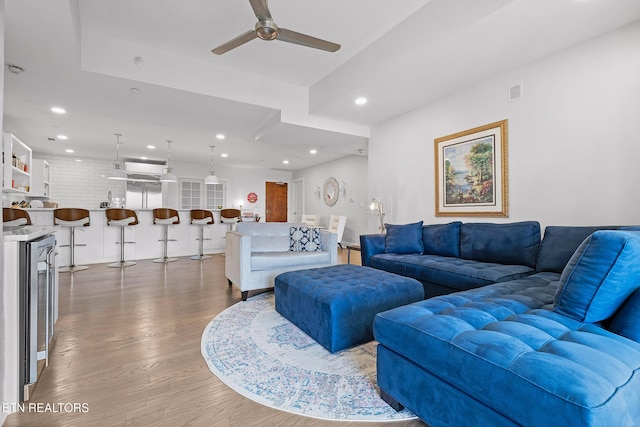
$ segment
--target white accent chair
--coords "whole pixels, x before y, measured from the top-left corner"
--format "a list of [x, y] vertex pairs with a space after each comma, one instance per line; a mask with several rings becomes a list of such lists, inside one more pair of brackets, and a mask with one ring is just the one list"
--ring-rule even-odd
[[331, 215], [329, 221], [328, 227], [327, 227], [330, 232], [337, 234], [337, 244], [342, 248], [341, 244], [344, 231], [347, 219], [347, 216], [337, 215]]
[[308, 226], [313, 227], [319, 227], [320, 223], [320, 215], [303, 214], [301, 220], [302, 223], [306, 223]]
[[226, 240], [225, 274], [228, 280], [229, 286], [235, 285], [241, 292], [242, 300], [246, 301], [249, 291], [261, 289], [273, 288], [276, 275], [289, 271], [328, 266], [337, 264], [337, 234], [319, 228], [320, 240], [320, 251], [306, 252], [299, 252], [291, 251], [290, 226], [307, 227], [302, 223], [271, 223], [239, 222], [236, 231], [227, 232]]

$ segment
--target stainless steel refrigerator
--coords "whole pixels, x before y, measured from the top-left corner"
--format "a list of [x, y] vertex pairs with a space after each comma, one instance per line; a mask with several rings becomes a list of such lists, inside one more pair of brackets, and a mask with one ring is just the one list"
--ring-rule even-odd
[[162, 183], [160, 182], [133, 182], [129, 181], [127, 183], [125, 205], [127, 209], [150, 209], [159, 208], [163, 206]]

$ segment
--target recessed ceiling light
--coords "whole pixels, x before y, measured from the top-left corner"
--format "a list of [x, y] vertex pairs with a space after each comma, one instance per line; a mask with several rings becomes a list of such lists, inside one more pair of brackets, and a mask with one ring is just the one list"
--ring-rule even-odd
[[287, 160], [283, 160], [283, 162], [281, 163], [285, 164], [289, 164], [289, 161]]
[[74, 150], [72, 149], [66, 149], [65, 152], [68, 153], [74, 153]]
[[316, 149], [312, 149], [308, 152], [310, 152], [310, 154], [317, 154], [317, 150]]
[[156, 147], [153, 145], [147, 145], [147, 149], [154, 150]]
[[357, 105], [365, 105], [367, 102], [367, 98], [363, 97], [359, 97], [355, 99], [356, 106]]
[[53, 113], [60, 114], [65, 114], [66, 112], [66, 110], [64, 108], [60, 107], [52, 107], [51, 110]]
[[226, 158], [228, 157], [228, 154], [227, 153], [223, 153], [222, 152], [221, 157]]
[[64, 135], [57, 135], [57, 138], [61, 140], [67, 140], [68, 138], [68, 136]]
[[137, 93], [141, 90], [140, 89], [135, 87], [131, 87], [130, 90], [133, 93]]
[[216, 137], [217, 139], [221, 140], [225, 139], [225, 135], [223, 134], [217, 134]]

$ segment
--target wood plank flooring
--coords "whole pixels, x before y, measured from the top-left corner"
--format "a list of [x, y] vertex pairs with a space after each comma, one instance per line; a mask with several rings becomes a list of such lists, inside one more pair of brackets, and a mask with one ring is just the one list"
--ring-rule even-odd
[[[137, 265], [123, 269], [108, 268], [105, 264], [93, 265], [86, 271], [60, 274], [59, 319], [57, 323], [52, 355], [30, 402], [44, 404], [87, 404], [88, 412], [65, 413], [61, 412], [29, 412], [10, 414], [3, 426], [221, 426], [225, 427], [276, 426], [364, 426], [357, 422], [331, 422], [294, 415], [260, 405], [232, 391], [210, 372], [200, 353], [201, 334], [209, 321], [226, 308], [241, 301], [237, 288], [229, 288], [224, 273], [224, 256], [214, 255], [211, 260], [198, 261], [182, 258], [165, 266], [141, 259]], [[419, 427], [425, 424], [415, 420], [406, 422], [384, 423], [364, 423], [368, 426]], [[360, 253], [352, 251], [351, 263], [360, 263]], [[338, 250], [341, 262], [346, 264], [347, 250]]]

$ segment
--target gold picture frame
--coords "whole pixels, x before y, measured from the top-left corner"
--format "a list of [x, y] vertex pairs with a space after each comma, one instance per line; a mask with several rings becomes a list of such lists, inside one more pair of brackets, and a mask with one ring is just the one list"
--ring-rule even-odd
[[508, 120], [503, 120], [435, 139], [435, 213], [436, 217], [449, 216], [508, 217]]

